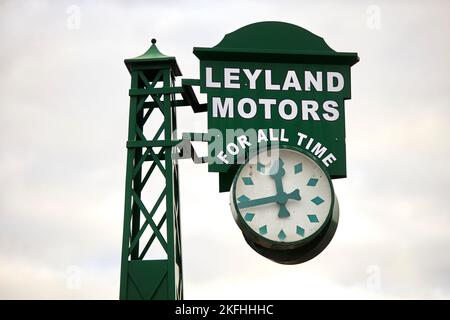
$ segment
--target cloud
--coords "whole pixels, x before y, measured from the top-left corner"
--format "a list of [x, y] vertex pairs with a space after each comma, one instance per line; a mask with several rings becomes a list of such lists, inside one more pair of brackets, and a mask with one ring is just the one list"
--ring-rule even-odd
[[[279, 20], [298, 24], [324, 37], [330, 46], [339, 51], [357, 51], [362, 60], [352, 68], [352, 99], [346, 102], [348, 178], [334, 182], [341, 209], [340, 223], [335, 238], [323, 253], [308, 263], [295, 266], [281, 266], [260, 257], [247, 246], [228, 209], [228, 194], [218, 194], [218, 176], [207, 172], [207, 165], [195, 165], [185, 161], [180, 163], [185, 292], [187, 298], [450, 298], [448, 242], [450, 171], [447, 166], [448, 155], [449, 84], [447, 80], [449, 45], [436, 30], [448, 30], [447, 1], [437, 1], [432, 4], [378, 2], [382, 22], [378, 30], [368, 29], [366, 8], [371, 2], [349, 1], [342, 4], [256, 1], [213, 4], [205, 1], [137, 2], [125, 5], [119, 1], [100, 3], [68, 1], [50, 5], [48, 1], [17, 2], [5, 1], [0, 4], [0, 163], [0, 298], [118, 298], [123, 213], [129, 76], [122, 59], [144, 53], [154, 36], [162, 53], [176, 56], [184, 76], [198, 78], [198, 60], [192, 53], [192, 46], [214, 46], [228, 33], [246, 24], [262, 20]], [[182, 131], [204, 129], [206, 119], [187, 110], [180, 110], [178, 121]], [[80, 29], [67, 28], [70, 4], [80, 8]]]

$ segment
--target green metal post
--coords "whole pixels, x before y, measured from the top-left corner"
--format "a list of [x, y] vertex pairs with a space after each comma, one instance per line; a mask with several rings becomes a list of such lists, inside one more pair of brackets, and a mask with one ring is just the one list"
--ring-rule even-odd
[[[120, 299], [127, 299], [127, 289], [126, 291], [128, 276], [128, 258], [129, 254], [128, 250], [131, 228], [130, 230], [131, 214], [130, 210], [132, 197], [131, 198], [132, 182], [132, 177], [134, 160], [134, 155], [135, 149], [128, 149], [127, 156], [125, 191], [124, 225], [123, 230], [122, 253], [120, 291]], [[135, 125], [137, 97], [133, 96], [130, 99], [129, 121], [128, 128], [128, 140], [130, 141], [135, 139]], [[137, 72], [131, 72], [131, 88], [137, 88], [138, 81]]]
[[[173, 188], [174, 184], [173, 177], [173, 168], [171, 147], [165, 147], [166, 186], [166, 205], [167, 225], [174, 225], [174, 213], [173, 206], [174, 208]], [[175, 263], [174, 228], [167, 228], [168, 264], [169, 271], [168, 274], [169, 299], [176, 299], [175, 269]], [[172, 120], [172, 114], [170, 106], [170, 94], [164, 94], [164, 118]], [[165, 121], [164, 125], [165, 137], [165, 141], [172, 141], [172, 121]], [[170, 86], [170, 76], [168, 71], [165, 71], [163, 77], [164, 86]]]
[[[173, 132], [176, 128], [175, 112], [174, 107], [183, 103], [175, 101], [175, 92], [183, 93], [183, 88], [174, 88], [174, 77], [181, 75], [175, 59], [161, 54], [154, 43], [144, 55], [124, 61], [131, 74], [129, 122], [124, 218], [122, 251], [120, 299], [182, 299], [182, 278], [178, 186], [178, 176], [176, 160], [172, 159], [172, 148], [180, 142], [173, 139]], [[167, 253], [167, 259], [157, 259], [145, 256], [158, 241]], [[162, 173], [165, 185], [161, 193], [154, 189], [154, 185], [149, 186], [147, 183], [158, 170]], [[145, 192], [155, 192], [160, 195], [154, 204], [145, 203], [144, 196]], [[153, 138], [145, 137], [144, 132], [145, 125], [160, 128]], [[162, 124], [149, 120], [152, 112], [158, 108], [163, 116]], [[153, 221], [160, 206], [164, 206], [165, 212], [159, 221]], [[152, 233], [149, 239], [142, 237], [147, 228], [151, 229]], [[150, 168], [144, 173], [143, 164], [147, 161], [151, 162]], [[165, 223], [167, 229], [165, 238], [162, 228]], [[162, 86], [156, 85], [162, 82]]]

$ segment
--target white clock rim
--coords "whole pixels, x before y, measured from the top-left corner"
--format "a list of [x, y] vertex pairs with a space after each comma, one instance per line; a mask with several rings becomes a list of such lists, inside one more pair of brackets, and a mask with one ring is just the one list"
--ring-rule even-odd
[[[324, 166], [320, 163], [319, 159], [305, 149], [297, 146], [295, 146], [280, 144], [279, 146], [275, 147], [268, 146], [260, 149], [254, 154], [248, 158], [246, 162], [240, 165], [233, 179], [230, 195], [231, 201], [232, 212], [234, 219], [243, 233], [253, 241], [267, 248], [281, 249], [288, 248], [288, 249], [295, 248], [308, 244], [319, 236], [331, 221], [335, 199], [334, 187], [330, 177]], [[275, 241], [267, 238], [261, 235], [251, 228], [244, 220], [240, 211], [237, 207], [236, 190], [236, 182], [242, 170], [253, 158], [258, 156], [261, 153], [273, 149], [286, 149], [298, 152], [309, 158], [319, 167], [326, 177], [329, 183], [331, 195], [331, 203], [325, 222], [311, 235], [303, 239], [289, 242]]]
[[277, 263], [285, 265], [293, 265], [307, 262], [322, 253], [328, 246], [334, 237], [338, 226], [340, 213], [339, 212], [339, 205], [337, 197], [335, 195], [335, 199], [332, 218], [326, 229], [322, 231], [323, 235], [317, 237], [309, 243], [297, 248], [279, 250], [263, 247], [257, 248], [254, 243], [250, 243], [248, 238], [246, 241], [254, 251], [268, 259]]

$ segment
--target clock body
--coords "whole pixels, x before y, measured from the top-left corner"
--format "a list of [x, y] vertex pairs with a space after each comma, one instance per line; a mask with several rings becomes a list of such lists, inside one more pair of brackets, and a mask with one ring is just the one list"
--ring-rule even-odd
[[331, 180], [322, 165], [311, 156], [299, 149], [282, 147], [263, 150], [251, 158], [239, 168], [233, 182], [230, 194], [230, 204], [234, 219], [241, 230], [247, 243], [256, 251], [262, 255], [279, 263], [290, 264], [300, 263], [309, 260], [321, 252], [331, 240], [336, 230], [339, 216], [339, 209]]

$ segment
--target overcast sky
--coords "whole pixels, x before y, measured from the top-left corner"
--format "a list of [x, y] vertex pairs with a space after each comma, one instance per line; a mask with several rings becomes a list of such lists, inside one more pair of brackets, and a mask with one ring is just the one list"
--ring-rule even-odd
[[[334, 182], [341, 213], [337, 233], [328, 248], [316, 258], [304, 264], [289, 266], [278, 265], [258, 255], [248, 247], [233, 219], [228, 206], [228, 193], [218, 194], [218, 176], [207, 172], [207, 166], [184, 161], [180, 164], [185, 297], [189, 299], [240, 298], [288, 299], [333, 298], [450, 298], [450, 179], [449, 158], [450, 84], [449, 1], [443, 1], [210, 1], [60, 1], [0, 1], [0, 298], [118, 299], [123, 208], [130, 77], [122, 61], [146, 51], [153, 37], [158, 39], [158, 47], [164, 53], [175, 56], [185, 78], [198, 78], [198, 59], [191, 53], [194, 46], [213, 47], [228, 33], [253, 22], [272, 20], [288, 22], [301, 26], [322, 37], [336, 51], [357, 52], [361, 61], [352, 68], [352, 99], [346, 102], [347, 152], [348, 178]], [[180, 129], [187, 131], [206, 130], [206, 117], [184, 108], [178, 113]]]

